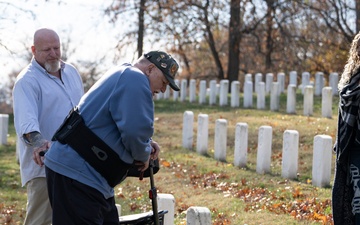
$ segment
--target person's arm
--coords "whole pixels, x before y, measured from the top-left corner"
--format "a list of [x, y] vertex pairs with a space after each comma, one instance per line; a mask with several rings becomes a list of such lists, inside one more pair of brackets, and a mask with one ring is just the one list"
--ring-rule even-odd
[[32, 148], [33, 150], [33, 159], [37, 165], [42, 166], [44, 165], [42, 156], [40, 156], [40, 152], [46, 151], [50, 146], [50, 142], [48, 140], [44, 139], [40, 133], [35, 131], [36, 132], [31, 132], [23, 135], [23, 139], [25, 143], [27, 146]]
[[119, 80], [111, 98], [110, 109], [110, 113], [118, 128], [121, 136], [121, 140], [125, 150], [129, 152], [133, 160], [141, 162], [145, 165], [143, 169], [146, 169], [152, 151], [151, 140], [154, 130], [153, 126], [154, 120], [154, 108], [153, 101], [148, 79], [142, 74], [132, 71], [127, 71], [128, 73], [124, 73]]

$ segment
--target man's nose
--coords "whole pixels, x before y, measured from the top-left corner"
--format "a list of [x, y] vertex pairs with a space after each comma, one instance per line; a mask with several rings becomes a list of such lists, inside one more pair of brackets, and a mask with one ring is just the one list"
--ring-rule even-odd
[[52, 48], [50, 51], [50, 54], [54, 56], [57, 56], [58, 53], [56, 49]]
[[161, 88], [161, 92], [164, 93], [166, 90], [167, 85], [165, 85]]

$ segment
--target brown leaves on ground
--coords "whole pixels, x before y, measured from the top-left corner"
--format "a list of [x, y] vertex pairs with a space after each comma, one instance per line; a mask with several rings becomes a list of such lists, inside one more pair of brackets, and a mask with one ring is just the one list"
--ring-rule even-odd
[[[289, 181], [284, 181], [276, 183], [270, 189], [263, 184], [255, 184], [245, 178], [243, 178], [237, 182], [229, 182], [231, 177], [225, 172], [220, 173], [212, 172], [202, 173], [197, 169], [196, 165], [183, 165], [162, 160], [161, 166], [173, 175], [172, 176], [181, 181], [186, 187], [195, 190], [214, 191], [222, 194], [223, 197], [240, 199], [245, 203], [244, 212], [253, 212], [266, 211], [277, 214], [282, 214], [291, 215], [295, 220], [299, 221], [320, 222], [325, 225], [333, 225], [331, 210], [331, 200], [326, 200], [322, 201], [316, 198], [316, 191], [308, 194], [304, 194], [301, 187], [296, 186], [296, 184], [291, 186]], [[122, 188], [118, 188], [117, 198], [130, 199], [134, 200], [130, 204], [131, 211], [142, 208], [144, 210], [152, 210], [149, 207], [144, 209], [144, 202], [141, 202], [145, 193], [139, 192], [139, 190], [134, 190], [124, 196]], [[231, 217], [234, 215], [228, 215], [221, 212], [216, 208], [210, 208], [212, 215], [212, 225], [226, 225], [231, 224]], [[180, 201], [176, 201], [176, 213], [179, 215], [185, 213], [191, 204]]]
[[13, 215], [17, 213], [17, 211], [15, 209], [16, 206], [14, 205], [7, 206], [3, 203], [0, 203], [0, 224], [6, 225], [10, 225], [17, 224], [13, 219]]
[[[329, 225], [333, 224], [332, 216], [329, 212], [331, 208], [331, 201], [327, 200], [321, 201], [309, 195], [303, 194], [300, 187], [283, 186], [285, 183], [279, 184], [279, 189], [272, 191], [264, 187], [256, 187], [256, 185], [248, 185], [245, 178], [241, 179], [239, 183], [230, 182], [226, 182], [230, 176], [225, 173], [217, 173], [211, 172], [204, 174], [199, 173], [194, 164], [193, 168], [187, 168], [188, 171], [186, 172], [189, 177], [190, 183], [196, 189], [202, 188], [207, 190], [211, 188], [223, 193], [223, 197], [234, 198], [238, 198], [243, 200], [245, 204], [245, 211], [257, 212], [263, 210], [278, 214], [288, 214], [298, 221], [314, 221], [321, 222], [325, 225]], [[223, 225], [230, 224], [228, 221], [227, 216], [220, 213], [215, 209], [211, 209], [215, 218], [214, 225]], [[165, 161], [165, 166], [171, 168], [179, 173], [182, 166], [176, 165], [169, 166], [171, 164]], [[187, 210], [188, 206], [179, 207], [179, 212]]]

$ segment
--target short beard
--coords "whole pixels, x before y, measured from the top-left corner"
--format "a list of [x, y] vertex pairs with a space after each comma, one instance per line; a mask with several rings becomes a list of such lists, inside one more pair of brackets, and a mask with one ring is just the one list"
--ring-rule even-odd
[[59, 61], [52, 63], [45, 62], [45, 64], [44, 65], [46, 70], [50, 73], [57, 72], [60, 68], [60, 59]]

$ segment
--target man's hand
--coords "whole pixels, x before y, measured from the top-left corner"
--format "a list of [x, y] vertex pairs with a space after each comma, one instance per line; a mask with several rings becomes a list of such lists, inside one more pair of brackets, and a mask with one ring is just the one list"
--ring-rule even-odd
[[157, 142], [153, 141], [151, 141], [152, 150], [151, 155], [150, 154], [151, 159], [155, 160], [157, 159], [160, 152], [160, 147]]
[[23, 140], [24, 140], [26, 145], [31, 148], [33, 149], [33, 159], [37, 165], [42, 166], [45, 164], [43, 162], [44, 156], [40, 156], [40, 154], [38, 153], [45, 151], [50, 148], [50, 146], [51, 142], [50, 142], [42, 137], [42, 136], [39, 132], [35, 131], [23, 135]]
[[138, 171], [143, 172], [149, 167], [149, 160], [145, 161], [147, 162], [135, 161], [134, 162], [134, 163], [136, 167], [137, 169], [138, 167]]
[[43, 166], [44, 164], [44, 155], [42, 156], [41, 157], [40, 152], [45, 152], [50, 148], [50, 144], [52, 144], [48, 141], [46, 141], [43, 145], [39, 147], [35, 147], [33, 151], [33, 159], [37, 165], [38, 164], [39, 166]]
[[160, 151], [160, 147], [157, 142], [153, 141], [151, 141], [152, 152], [151, 153], [148, 160], [145, 162], [138, 161], [134, 161], [135, 166], [138, 168], [138, 171], [143, 172], [149, 167], [149, 165], [150, 159], [155, 160], [157, 159]]

